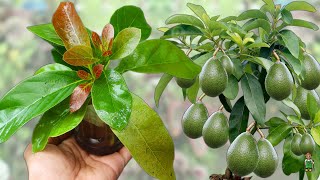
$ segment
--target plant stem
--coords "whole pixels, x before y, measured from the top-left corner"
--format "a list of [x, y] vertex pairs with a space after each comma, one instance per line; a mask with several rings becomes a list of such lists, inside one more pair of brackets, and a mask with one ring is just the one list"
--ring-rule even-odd
[[224, 108], [224, 107], [225, 106], [221, 105], [218, 110], [219, 111], [221, 112]]
[[206, 95], [204, 92], [198, 99], [198, 101], [202, 101], [202, 100]]
[[220, 47], [216, 47], [218, 48], [214, 51], [213, 56], [213, 58], [215, 58], [217, 54], [220, 49]]
[[277, 51], [273, 50], [273, 54], [275, 57], [277, 61], [275, 62], [280, 62], [280, 58], [276, 52]]
[[192, 48], [190, 48], [186, 53], [187, 56], [190, 56], [188, 55], [192, 52]]
[[265, 138], [264, 134], [263, 133], [259, 127], [257, 127], [257, 130], [261, 137], [261, 138]]
[[256, 122], [254, 121], [251, 123], [250, 123], [246, 130], [248, 132], [250, 132], [253, 127], [254, 127]]

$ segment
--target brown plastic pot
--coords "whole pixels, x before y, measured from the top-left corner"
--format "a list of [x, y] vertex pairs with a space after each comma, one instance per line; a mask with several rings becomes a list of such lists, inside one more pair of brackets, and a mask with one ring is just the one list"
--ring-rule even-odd
[[107, 155], [116, 152], [121, 149], [123, 145], [112, 131], [109, 126], [100, 119], [97, 115], [92, 105], [87, 106], [87, 111], [85, 117], [75, 130], [75, 139], [79, 146], [87, 152], [91, 154], [103, 156], [101, 155]]

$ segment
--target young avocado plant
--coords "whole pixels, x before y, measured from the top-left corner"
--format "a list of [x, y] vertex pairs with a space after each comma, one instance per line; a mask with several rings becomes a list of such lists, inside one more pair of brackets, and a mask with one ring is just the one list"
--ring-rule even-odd
[[[113, 153], [123, 146], [127, 147], [134, 158], [147, 173], [159, 179], [175, 179], [175, 174], [173, 169], [174, 151], [174, 144], [168, 132], [158, 114], [154, 111], [139, 97], [131, 92], [128, 88], [122, 74], [128, 71], [143, 73], [166, 73], [180, 78], [193, 79], [200, 72], [201, 68], [187, 57], [183, 51], [168, 41], [159, 39], [147, 40], [151, 33], [151, 28], [147, 23], [141, 9], [134, 6], [125, 6], [115, 11], [107, 25], [103, 28], [101, 36], [95, 32], [91, 31], [84, 26], [76, 11], [73, 2], [61, 2], [52, 18], [52, 23], [28, 27], [29, 30], [52, 45], [53, 47], [52, 53], [55, 63], [47, 65], [36, 71], [35, 75], [24, 80], [6, 94], [0, 101], [0, 143], [5, 142], [21, 127], [33, 118], [42, 115], [34, 130], [32, 141], [32, 148], [34, 153], [44, 149], [50, 137], [56, 137], [72, 131], [79, 145], [90, 153], [100, 155]], [[114, 70], [109, 65], [116, 60], [120, 61]]]
[[[230, 16], [221, 19], [219, 15], [210, 17], [202, 6], [190, 3], [186, 4], [196, 15], [176, 14], [166, 19], [166, 24], [171, 26], [159, 28], [164, 34], [161, 39], [167, 39], [186, 52], [197, 65], [202, 66], [202, 70], [197, 77], [192, 79], [182, 78], [165, 73], [160, 80], [155, 90], [155, 102], [159, 105], [159, 100], [168, 83], [175, 77], [176, 82], [182, 89], [184, 98], [189, 100], [192, 104], [186, 111], [182, 118], [182, 127], [186, 136], [193, 139], [203, 137], [204, 142], [211, 148], [218, 148], [224, 145], [229, 140], [231, 144], [226, 154], [227, 167], [225, 174], [213, 174], [210, 179], [247, 179], [249, 174], [253, 173], [260, 177], [265, 178], [271, 176], [278, 167], [278, 156], [274, 146], [285, 140], [283, 148], [282, 171], [287, 175], [298, 172], [301, 180], [306, 173], [308, 179], [318, 179], [320, 172], [320, 104], [319, 97], [315, 90], [320, 85], [320, 66], [318, 61], [310, 54], [306, 52], [306, 44], [289, 27], [293, 26], [306, 28], [316, 31], [320, 28], [315, 24], [301, 19], [294, 19], [292, 11], [301, 11], [316, 12], [315, 8], [309, 3], [302, 1], [294, 1], [284, 5], [276, 4], [271, 0], [263, 0], [264, 4], [260, 9], [250, 9], [237, 16]], [[266, 116], [266, 105], [270, 99], [281, 102], [293, 110], [289, 112], [279, 109], [284, 117], [273, 117], [267, 121]], [[210, 116], [202, 100], [206, 97], [218, 97], [222, 105], [219, 109]], [[253, 136], [256, 131], [262, 138], [257, 142]], [[230, 114], [229, 120], [223, 112], [223, 108]], [[261, 129], [269, 129], [266, 138]], [[249, 123], [249, 114], [253, 117], [253, 121]], [[312, 154], [313, 161], [309, 159]], [[198, 94], [201, 88], [202, 94]], [[240, 83], [242, 91], [239, 90]]]

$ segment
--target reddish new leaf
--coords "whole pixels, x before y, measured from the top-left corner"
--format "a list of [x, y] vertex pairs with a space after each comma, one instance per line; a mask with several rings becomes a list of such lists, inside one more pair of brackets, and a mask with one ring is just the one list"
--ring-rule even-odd
[[110, 56], [112, 53], [112, 51], [111, 50], [108, 50], [106, 51], [102, 54], [104, 57]]
[[79, 45], [80, 46], [75, 46], [70, 49], [64, 53], [63, 58], [64, 61], [71, 65], [76, 66], [86, 66], [94, 63], [100, 60], [98, 59], [93, 57], [92, 51], [91, 47]]
[[95, 47], [96, 48], [100, 50], [101, 52], [102, 50], [102, 42], [99, 36], [96, 32], [93, 31], [92, 34], [92, 41]]
[[114, 37], [114, 29], [112, 25], [111, 24], [107, 24], [104, 28], [102, 32], [102, 42], [104, 50], [105, 51], [111, 50], [112, 48], [112, 44]]
[[86, 80], [90, 80], [91, 78], [90, 74], [87, 72], [83, 70], [79, 70], [78, 69], [77, 74], [81, 79]]
[[77, 86], [74, 90], [71, 96], [70, 101], [70, 112], [72, 113], [80, 109], [85, 102], [91, 90], [91, 87], [93, 86], [86, 84], [80, 84], [82, 85]]
[[99, 64], [95, 66], [94, 65], [93, 72], [96, 79], [100, 79], [99, 78], [101, 75], [103, 71], [104, 66], [101, 64]]
[[59, 6], [55, 12], [52, 19], [52, 22], [56, 32], [62, 40], [67, 50], [72, 48], [73, 47], [78, 45], [82, 45], [90, 47], [90, 39], [85, 27], [82, 22], [76, 11], [73, 3], [71, 2], [61, 2]]

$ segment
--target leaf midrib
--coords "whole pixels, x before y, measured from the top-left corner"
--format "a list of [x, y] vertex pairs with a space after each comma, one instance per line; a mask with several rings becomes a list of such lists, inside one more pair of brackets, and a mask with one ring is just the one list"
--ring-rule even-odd
[[133, 127], [135, 128], [144, 141], [148, 148], [152, 153], [152, 154], [156, 159], [160, 165], [164, 172], [166, 171], [161, 162], [155, 154], [154, 152], [150, 147], [145, 138], [140, 131], [136, 125], [132, 122]]
[[26, 106], [23, 108], [22, 109], [20, 112], [15, 114], [11, 119], [6, 121], [3, 126], [0, 126], [0, 129], [4, 129], [2, 128], [8, 125], [7, 124], [10, 122], [23, 112], [27, 109], [40, 101], [40, 100], [45, 98], [57, 92], [62, 90], [63, 89], [68, 88], [66, 87], [71, 86], [78, 83], [82, 82], [84, 80], [80, 80], [75, 82], [62, 87], [62, 88], [57, 89], [56, 91], [51, 92], [51, 93], [44, 96], [42, 96], [32, 103], [27, 106]]

